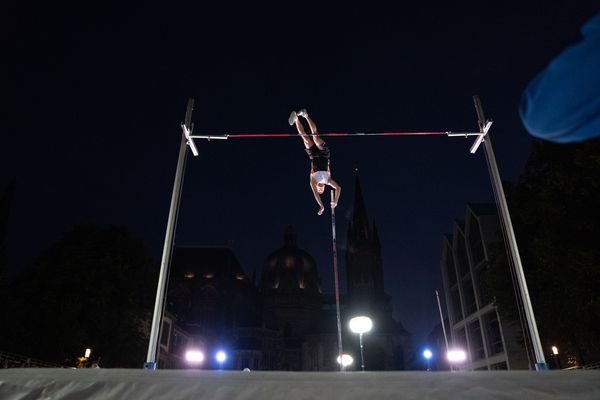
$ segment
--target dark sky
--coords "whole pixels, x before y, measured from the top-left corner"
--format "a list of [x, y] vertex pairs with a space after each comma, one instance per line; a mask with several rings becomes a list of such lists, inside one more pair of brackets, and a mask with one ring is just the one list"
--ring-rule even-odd
[[[505, 10], [477, 9], [394, 10], [350, 8], [338, 13], [295, 3], [275, 11], [231, 4], [218, 8], [198, 5], [193, 9], [136, 8], [132, 7], [58, 10], [54, 4], [45, 8], [9, 5], [3, 17], [3, 100], [0, 140], [0, 192], [16, 176], [17, 188], [8, 241], [10, 270], [16, 272], [78, 222], [127, 225], [159, 258], [161, 254], [186, 102], [190, 96], [197, 100], [193, 119], [196, 134], [295, 132], [286, 122], [291, 109], [307, 108], [322, 131], [348, 131], [477, 130], [472, 94], [480, 94], [487, 116], [495, 121], [491, 132], [502, 178], [515, 181], [521, 172], [532, 142], [518, 119], [517, 108], [522, 88], [552, 57], [579, 38], [579, 26], [599, 9], [592, 1], [550, 6], [542, 2], [508, 4]], [[352, 211], [355, 166], [359, 170], [369, 217], [377, 223], [382, 243], [387, 292], [394, 296], [395, 315], [419, 341], [438, 320], [433, 289], [441, 287], [439, 263], [443, 233], [450, 231], [453, 218], [464, 218], [465, 203], [493, 201], [483, 153], [469, 155], [472, 138], [423, 137], [330, 138], [333, 175], [343, 188], [337, 224], [342, 270], [347, 224]], [[319, 216], [308, 185], [309, 164], [300, 138], [238, 140], [199, 142], [200, 157], [188, 157], [176, 243], [191, 245], [231, 245], [249, 275], [260, 268], [267, 255], [281, 245], [284, 228], [291, 223], [298, 231], [298, 244], [315, 256], [326, 291], [332, 292], [330, 215]]]

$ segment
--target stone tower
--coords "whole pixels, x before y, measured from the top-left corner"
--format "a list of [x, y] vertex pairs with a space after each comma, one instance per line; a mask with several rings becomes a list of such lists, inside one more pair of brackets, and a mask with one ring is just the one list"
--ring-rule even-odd
[[383, 264], [381, 254], [381, 246], [376, 226], [370, 224], [368, 218], [359, 178], [358, 173], [355, 174], [355, 188], [354, 209], [347, 236], [347, 249], [346, 256], [347, 274], [346, 278], [347, 286], [347, 305], [350, 312], [360, 312], [374, 314], [384, 313], [391, 317], [391, 297], [384, 292]]

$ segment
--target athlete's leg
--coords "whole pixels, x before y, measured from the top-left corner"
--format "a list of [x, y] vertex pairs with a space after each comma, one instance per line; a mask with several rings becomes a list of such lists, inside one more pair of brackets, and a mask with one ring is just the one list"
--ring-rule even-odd
[[295, 124], [298, 132], [304, 143], [305, 147], [307, 149], [311, 147], [311, 146], [316, 143], [314, 142], [311, 136], [306, 134], [303, 126], [299, 119], [296, 119]]
[[307, 121], [309, 125], [315, 144], [320, 148], [323, 146], [324, 142], [318, 135], [318, 132], [317, 127], [315, 123], [310, 117], [308, 114], [306, 109], [303, 109], [297, 114], [304, 117]]

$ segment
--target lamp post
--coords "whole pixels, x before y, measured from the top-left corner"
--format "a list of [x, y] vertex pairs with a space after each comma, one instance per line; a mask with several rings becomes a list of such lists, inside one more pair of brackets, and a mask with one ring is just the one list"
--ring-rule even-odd
[[556, 367], [559, 369], [562, 369], [561, 363], [560, 362], [560, 358], [558, 357], [559, 351], [558, 353], [558, 349], [556, 346], [552, 346], [551, 348]]
[[372, 328], [372, 321], [369, 317], [365, 316], [358, 316], [351, 319], [349, 323], [350, 330], [355, 333], [359, 333], [359, 338], [361, 358], [361, 370], [365, 371], [364, 359], [363, 346], [363, 341], [362, 337], [363, 333], [369, 332]]
[[77, 363], [76, 368], [84, 368], [86, 367], [89, 360], [90, 355], [92, 350], [90, 348], [86, 348], [83, 356], [77, 358]]
[[430, 359], [431, 359], [433, 354], [432, 354], [431, 350], [427, 349], [426, 348], [423, 352], [423, 356], [426, 360], [427, 364], [427, 371], [430, 371]]

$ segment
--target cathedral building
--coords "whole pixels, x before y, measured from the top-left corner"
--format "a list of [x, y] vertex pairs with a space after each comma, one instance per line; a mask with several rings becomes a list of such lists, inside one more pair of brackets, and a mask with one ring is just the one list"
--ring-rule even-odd
[[[298, 247], [296, 234], [291, 226], [284, 231], [282, 245], [265, 258], [259, 281], [247, 277], [231, 248], [175, 247], [172, 263], [166, 309], [160, 340], [159, 368], [188, 368], [183, 352], [192, 348], [201, 349], [205, 354], [204, 368], [310, 371], [334, 371], [339, 369], [336, 359], [338, 355], [336, 306], [334, 297], [323, 293], [315, 260], [309, 253]], [[396, 370], [405, 368], [409, 344], [409, 335], [398, 321], [393, 319], [391, 297], [385, 293], [381, 247], [376, 227], [369, 222], [359, 180], [357, 174], [353, 215], [347, 232], [346, 273], [346, 292], [341, 299], [341, 312], [344, 353], [352, 355], [356, 361], [350, 369], [360, 368], [360, 353], [357, 335], [349, 332], [348, 323], [353, 316], [367, 315], [374, 321], [373, 330], [364, 336], [366, 370]], [[219, 350], [226, 351], [230, 355], [226, 361], [216, 362], [212, 354]]]

